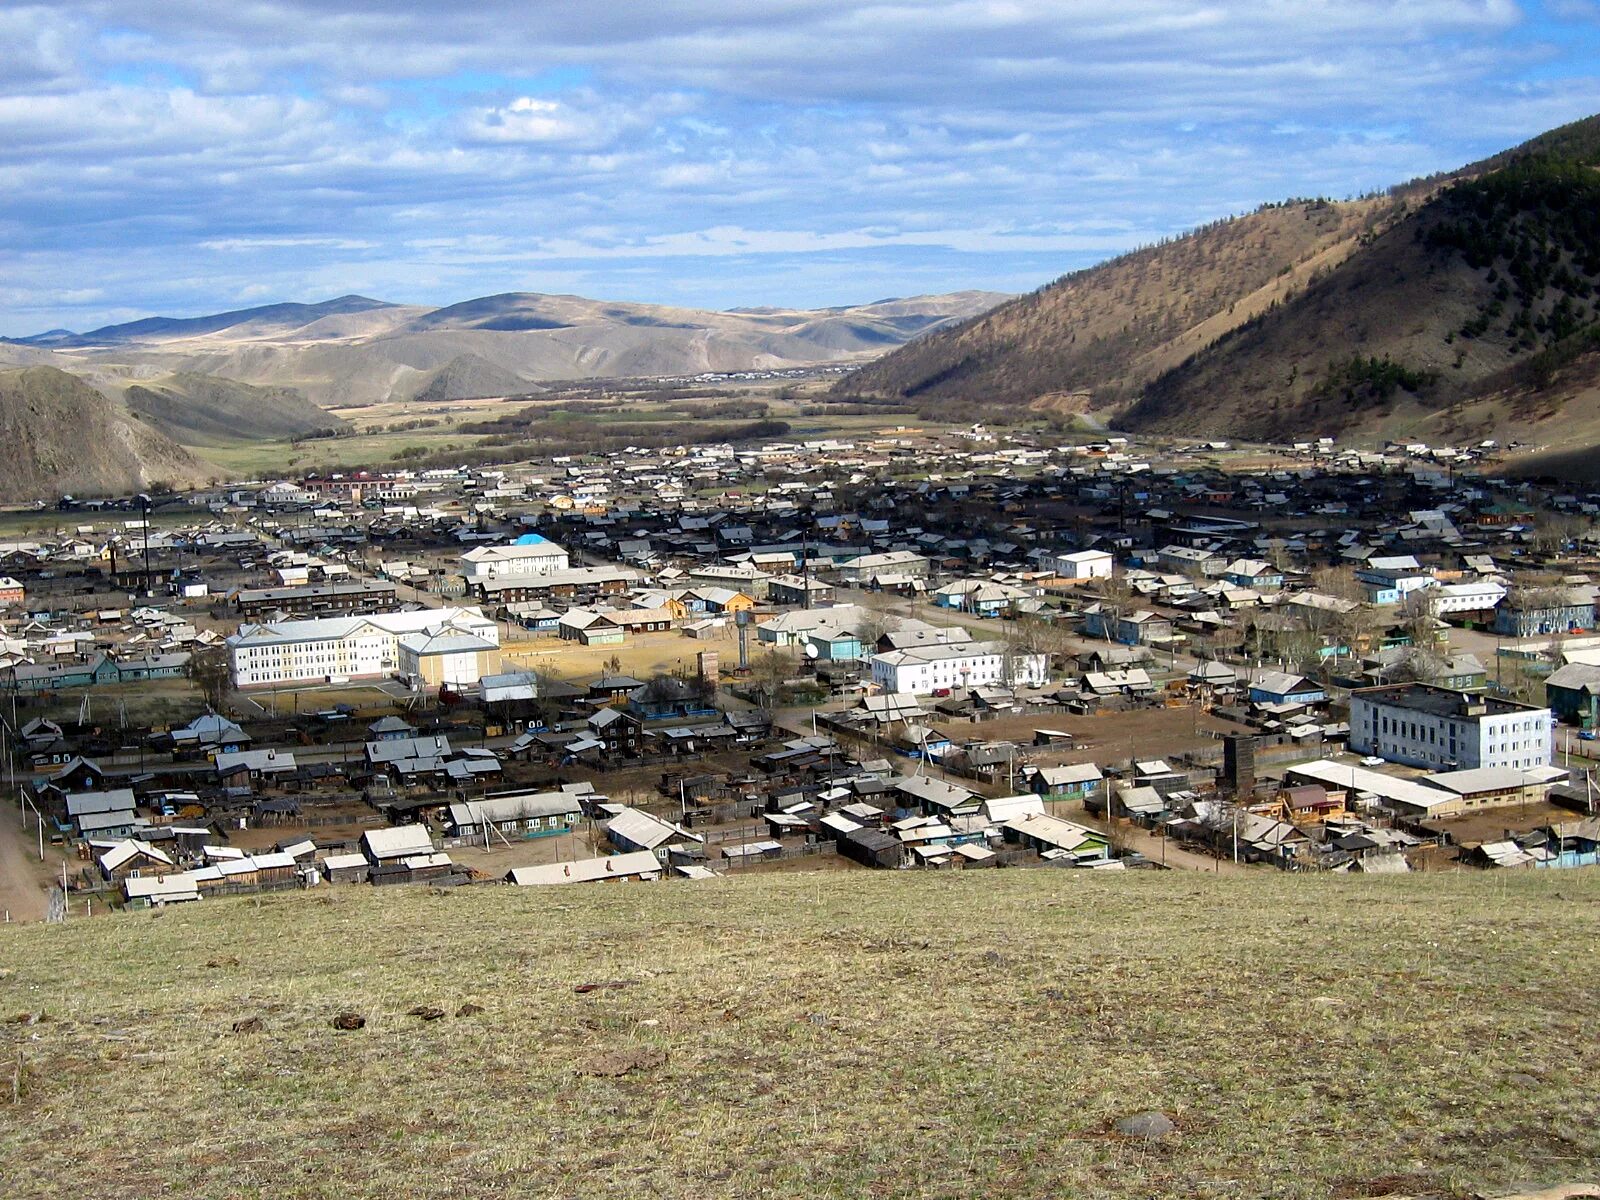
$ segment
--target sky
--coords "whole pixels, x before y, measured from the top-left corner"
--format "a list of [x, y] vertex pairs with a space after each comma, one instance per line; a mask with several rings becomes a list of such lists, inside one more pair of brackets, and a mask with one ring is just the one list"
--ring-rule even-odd
[[358, 293], [397, 302], [440, 304], [511, 290], [705, 307], [834, 305], [973, 288], [1020, 292], [1139, 245], [1288, 196], [1350, 196], [1467, 163], [1600, 108], [1600, 0], [904, 0], [605, 0], [460, 0], [447, 4], [390, 0], [68, 0], [0, 6], [0, 336]]

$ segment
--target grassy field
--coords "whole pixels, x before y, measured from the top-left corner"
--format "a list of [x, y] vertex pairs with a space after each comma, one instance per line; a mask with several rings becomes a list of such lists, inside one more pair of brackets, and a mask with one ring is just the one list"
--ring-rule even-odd
[[[1224, 879], [1035, 870], [944, 874], [818, 874], [596, 889], [356, 889], [206, 902], [193, 908], [0, 930], [0, 1014], [0, 1063], [19, 1086], [0, 1088], [0, 1172], [7, 1196], [813, 1196], [1355, 1197], [1430, 1192], [1444, 1197], [1585, 1179], [1600, 1170], [1598, 876], [1595, 872], [1368, 880], [1270, 876]], [[1170, 1115], [1177, 1132], [1148, 1142], [1118, 1135], [1117, 1119], [1151, 1108]], [[365, 1029], [341, 1033], [331, 1022], [345, 1010], [365, 1017]], [[446, 1011], [437, 1021], [407, 1014], [418, 1005]]]

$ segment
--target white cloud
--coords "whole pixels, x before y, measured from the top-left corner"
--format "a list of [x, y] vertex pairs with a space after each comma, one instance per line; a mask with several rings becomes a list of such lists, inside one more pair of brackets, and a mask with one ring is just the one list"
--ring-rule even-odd
[[[1006, 277], [1035, 268], [1040, 281], [1091, 258], [1283, 195], [1356, 192], [1462, 163], [1583, 113], [1597, 89], [1583, 53], [1510, 0], [1136, 0], [772, 0], [739, 6], [708, 0], [613, 0], [604, 8], [491, 0], [446, 7], [403, 0], [260, 0], [219, 9], [208, 0], [64, 0], [60, 5], [0, 8], [0, 241], [15, 250], [7, 283], [25, 297], [1, 321], [137, 296], [150, 306], [199, 308], [253, 286], [282, 295], [388, 289], [404, 300], [429, 287], [491, 290], [553, 268], [603, 288], [607, 279], [715, 294], [785, 280], [876, 295], [885, 261], [926, 281], [957, 258]], [[99, 288], [109, 299], [65, 298]]]

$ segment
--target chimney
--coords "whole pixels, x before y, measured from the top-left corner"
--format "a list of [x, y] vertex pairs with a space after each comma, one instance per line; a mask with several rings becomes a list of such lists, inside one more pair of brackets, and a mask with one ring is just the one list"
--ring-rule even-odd
[[697, 653], [698, 672], [701, 682], [708, 687], [714, 689], [719, 685], [719, 666], [718, 653], [712, 650], [708, 650]]

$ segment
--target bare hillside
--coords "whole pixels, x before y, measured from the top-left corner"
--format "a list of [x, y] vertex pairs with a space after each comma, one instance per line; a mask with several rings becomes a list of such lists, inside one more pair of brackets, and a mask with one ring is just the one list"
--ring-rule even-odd
[[131, 413], [183, 445], [224, 445], [242, 441], [275, 439], [348, 429], [348, 423], [310, 403], [294, 389], [256, 387], [217, 377], [179, 373], [162, 379], [128, 385], [123, 397]]
[[15, 501], [52, 497], [62, 493], [85, 494], [124, 493], [164, 485], [180, 486], [201, 484], [217, 471], [163, 434], [137, 419], [81, 379], [53, 367], [0, 371], [0, 436], [8, 449], [9, 468], [0, 479], [0, 500]]
[[1072, 275], [980, 317], [905, 346], [841, 380], [835, 391], [983, 411], [993, 406], [1093, 410], [1129, 429], [1256, 438], [1338, 433], [1365, 436], [1542, 436], [1559, 421], [1564, 436], [1600, 441], [1592, 384], [1583, 363], [1600, 352], [1600, 122], [1590, 117], [1448, 175], [1404, 185], [1384, 197], [1351, 202], [1297, 201], [1269, 207]]
[[1400, 204], [1386, 198], [1340, 203], [1313, 201], [1270, 206], [1068, 276], [964, 324], [932, 334], [849, 375], [836, 391], [935, 400], [966, 399], [1015, 404], [1079, 395], [1092, 407], [1110, 407], [1137, 394], [1140, 387], [1209, 341], [1269, 307], [1314, 272], [1344, 259], [1400, 212]]
[[786, 368], [874, 357], [930, 330], [974, 316], [1006, 298], [998, 293], [966, 292], [823, 310], [758, 309], [716, 312], [533, 293], [493, 295], [438, 309], [399, 306], [352, 296], [318, 305], [285, 304], [196, 318], [154, 318], [80, 335], [60, 332], [0, 348], [13, 359], [41, 358], [86, 375], [125, 373], [137, 378], [174, 373], [219, 377], [265, 388], [291, 388], [322, 407], [371, 404], [397, 399], [451, 399], [535, 391], [538, 381]]
[[1127, 428], [1283, 436], [1377, 430], [1397, 410], [1411, 404], [1447, 415], [1496, 395], [1506, 400], [1509, 418], [1566, 415], [1575, 373], [1563, 370], [1600, 348], [1600, 177], [1588, 162], [1540, 153], [1450, 187], [1278, 306], [1225, 335], [1149, 385], [1122, 419]]
[[526, 395], [542, 390], [519, 375], [501, 368], [478, 355], [469, 353], [458, 356], [433, 372], [412, 398], [422, 402], [432, 402], [479, 398]]

